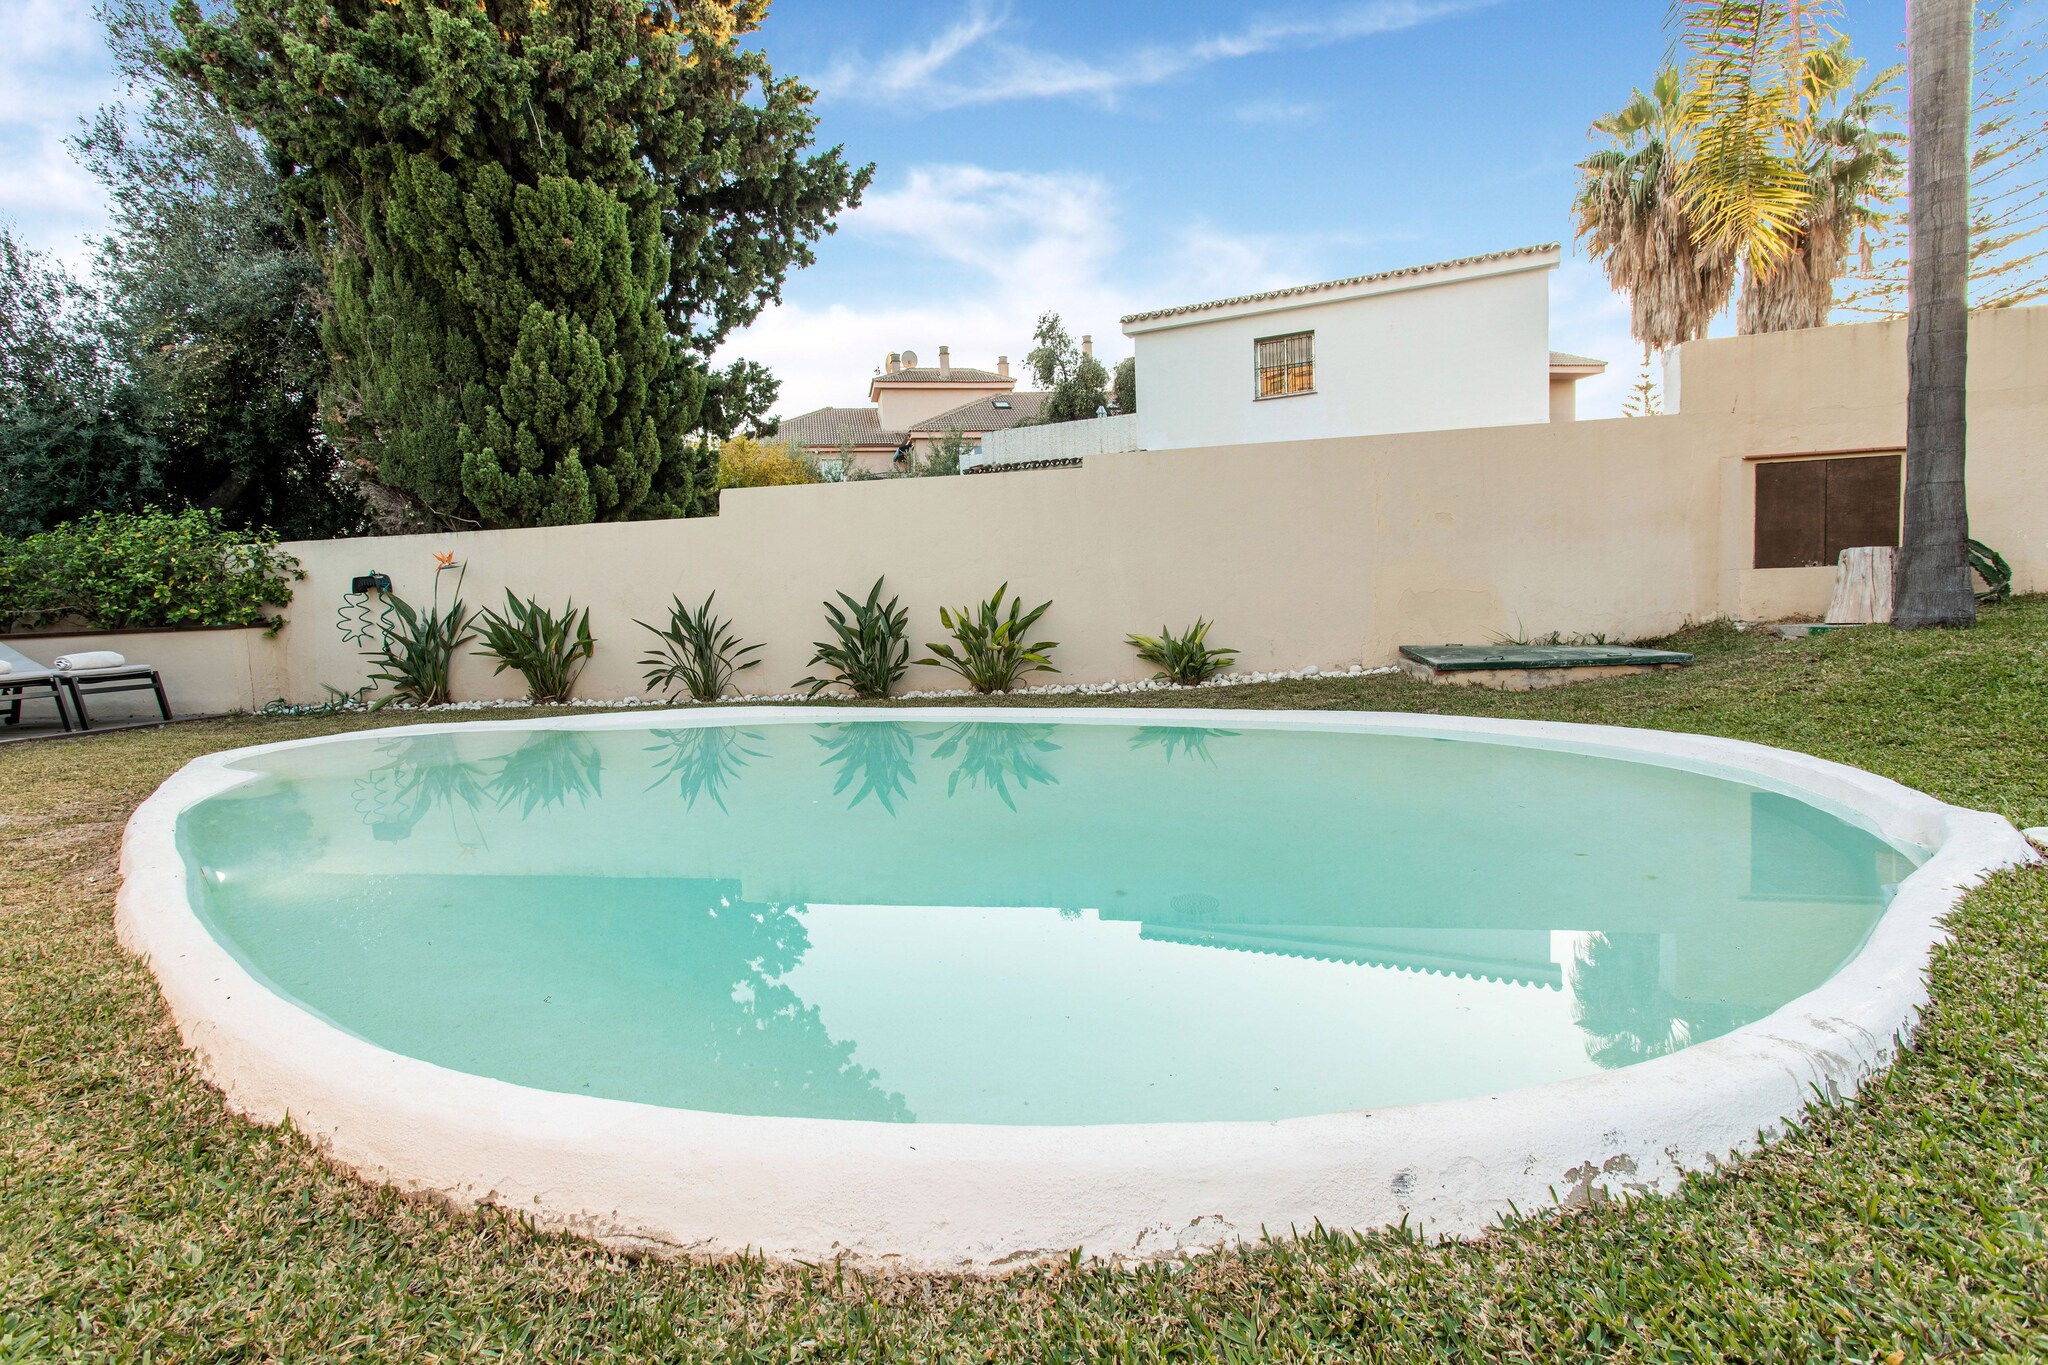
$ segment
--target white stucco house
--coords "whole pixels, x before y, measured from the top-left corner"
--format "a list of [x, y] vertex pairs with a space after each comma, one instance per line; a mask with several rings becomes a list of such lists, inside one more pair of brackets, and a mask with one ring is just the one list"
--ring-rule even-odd
[[1604, 361], [1552, 352], [1549, 345], [1549, 280], [1560, 261], [1560, 247], [1553, 243], [1127, 316], [1121, 328], [1133, 341], [1138, 379], [1136, 448], [1154, 450], [1573, 420], [1577, 381], [1605, 370]]

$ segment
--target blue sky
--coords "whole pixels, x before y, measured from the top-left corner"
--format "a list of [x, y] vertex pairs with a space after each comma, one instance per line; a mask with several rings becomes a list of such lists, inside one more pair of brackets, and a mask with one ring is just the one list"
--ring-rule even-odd
[[[888, 349], [952, 347], [956, 363], [989, 365], [999, 352], [1020, 360], [1037, 313], [1057, 309], [1110, 360], [1128, 352], [1116, 322], [1124, 312], [1568, 238], [1573, 164], [1588, 151], [1587, 125], [1649, 79], [1665, 50], [1664, 0], [1362, 0], [1327, 4], [1081, 3], [1077, 0], [777, 0], [759, 40], [781, 72], [820, 87], [821, 139], [879, 168], [866, 202], [785, 290], [785, 301], [728, 349], [768, 362], [784, 380], [783, 413], [864, 400], [866, 380]], [[82, 264], [105, 215], [97, 188], [66, 156], [60, 142], [116, 85], [85, 0], [0, 0], [0, 216], [31, 244]], [[1613, 361], [1607, 380], [1582, 387], [1584, 416], [1616, 412], [1639, 355], [1627, 336], [1625, 304], [1571, 252], [1552, 286], [1552, 344]], [[1897, 61], [1905, 0], [1847, 1], [1847, 26], [1863, 56]]]

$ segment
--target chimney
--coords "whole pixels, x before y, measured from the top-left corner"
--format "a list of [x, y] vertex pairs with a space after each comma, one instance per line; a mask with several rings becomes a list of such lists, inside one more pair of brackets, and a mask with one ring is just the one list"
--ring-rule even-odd
[[1083, 335], [1081, 343], [1083, 357], [1092, 358], [1094, 353], [1093, 348], [1092, 336], [1088, 335]]
[[886, 372], [892, 375], [898, 372], [901, 362], [900, 353], [892, 352], [886, 356]]
[[950, 346], [941, 345], [938, 350], [938, 362], [939, 378], [944, 379], [950, 379], [951, 375]]
[[999, 376], [1006, 379], [1011, 377], [1008, 356], [998, 356], [996, 369]]

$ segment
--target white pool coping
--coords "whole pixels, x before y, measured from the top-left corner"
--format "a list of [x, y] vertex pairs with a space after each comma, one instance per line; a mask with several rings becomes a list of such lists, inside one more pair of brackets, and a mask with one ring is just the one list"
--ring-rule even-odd
[[117, 923], [122, 943], [150, 964], [187, 1047], [234, 1111], [268, 1125], [288, 1120], [334, 1162], [366, 1179], [468, 1208], [486, 1204], [607, 1243], [702, 1255], [739, 1253], [928, 1270], [992, 1270], [1070, 1254], [1119, 1260], [1167, 1257], [1314, 1227], [1361, 1230], [1402, 1223], [1429, 1236], [1475, 1236], [1509, 1212], [1673, 1190], [1684, 1171], [1705, 1169], [1776, 1135], [1814, 1099], [1847, 1097], [1890, 1062], [1927, 1003], [1925, 968], [1948, 911], [1986, 875], [2037, 856], [2003, 817], [1953, 806], [1859, 769], [1741, 741], [1654, 731], [1537, 722], [1371, 713], [1143, 709], [768, 708], [749, 706], [404, 727], [407, 735], [503, 729], [627, 729], [856, 721], [1179, 724], [1418, 735], [1561, 748], [1705, 771], [1799, 794], [1853, 815], [1885, 838], [1934, 850], [1906, 880], [1858, 953], [1822, 986], [1730, 1034], [1624, 1069], [1478, 1098], [1274, 1121], [1038, 1127], [745, 1117], [544, 1091], [447, 1069], [385, 1050], [341, 1030], [260, 985], [204, 927], [190, 905], [174, 829], [183, 809], [253, 777], [229, 765], [273, 750], [365, 740], [365, 731], [215, 753], [190, 762], [136, 809], [124, 832]]

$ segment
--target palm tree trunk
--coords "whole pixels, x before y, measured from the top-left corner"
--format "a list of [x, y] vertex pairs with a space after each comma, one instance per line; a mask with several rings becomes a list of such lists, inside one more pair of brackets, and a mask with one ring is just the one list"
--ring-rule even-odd
[[1904, 530], [1897, 564], [1893, 625], [1903, 629], [1972, 624], [1976, 614], [1967, 552], [1968, 522], [1965, 491], [1968, 241], [1969, 229], [1968, 158], [1973, 0], [1909, 0], [1909, 393]]

